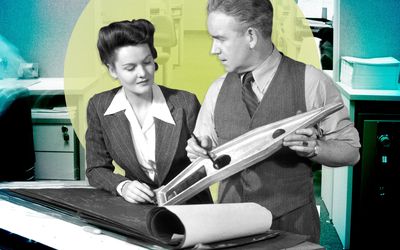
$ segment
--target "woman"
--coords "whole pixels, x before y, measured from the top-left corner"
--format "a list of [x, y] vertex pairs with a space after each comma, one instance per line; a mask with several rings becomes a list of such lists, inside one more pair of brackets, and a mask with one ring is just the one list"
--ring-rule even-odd
[[[90, 99], [87, 110], [88, 128], [86, 134], [87, 168], [86, 172], [90, 185], [106, 190], [116, 195], [120, 195], [129, 202], [136, 203], [154, 203], [155, 197], [153, 190], [167, 183], [191, 163], [186, 155], [185, 146], [194, 128], [200, 105], [195, 95], [184, 91], [171, 89], [154, 84], [154, 74], [157, 69], [157, 65], [154, 60], [158, 57], [153, 42], [154, 38], [154, 27], [148, 20], [140, 19], [139, 20], [115, 22], [100, 29], [97, 46], [102, 63], [107, 67], [111, 76], [119, 81], [120, 87], [97, 94]], [[189, 203], [208, 203], [212, 201], [208, 189], [192, 199]], [[114, 173], [113, 160], [125, 171], [125, 176]]]

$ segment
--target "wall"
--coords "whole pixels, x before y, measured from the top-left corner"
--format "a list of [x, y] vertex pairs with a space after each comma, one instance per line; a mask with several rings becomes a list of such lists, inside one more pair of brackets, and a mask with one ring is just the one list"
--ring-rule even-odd
[[190, 31], [206, 31], [207, 16], [206, 13], [207, 0], [184, 0], [184, 14], [183, 18], [184, 27], [183, 27], [185, 31], [189, 30]]
[[400, 60], [400, 38], [399, 34], [400, 28], [400, 20], [398, 11], [400, 8], [400, 0], [387, 0], [383, 1], [369, 0], [360, 1], [346, 0], [341, 0], [341, 20], [340, 24], [341, 28], [341, 54], [363, 57], [393, 56]]
[[393, 56], [400, 61], [400, 37], [399, 33], [400, 29], [400, 19], [397, 12], [400, 8], [400, 0], [387, 0], [383, 1], [369, 0], [360, 1], [348, 0], [340, 0], [338, 7], [339, 15], [339, 30], [334, 35], [338, 36], [339, 50], [339, 57], [335, 57], [337, 62], [341, 56], [371, 57]]
[[76, 21], [89, 0], [0, 0], [0, 34], [19, 49], [22, 57], [29, 62], [38, 62], [41, 76], [46, 77], [63, 77], [64, 65], [64, 59], [70, 36]]

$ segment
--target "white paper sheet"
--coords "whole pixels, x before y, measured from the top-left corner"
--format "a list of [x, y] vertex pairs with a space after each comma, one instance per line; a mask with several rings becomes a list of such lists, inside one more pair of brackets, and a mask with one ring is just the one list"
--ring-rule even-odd
[[346, 56], [344, 56], [341, 58], [351, 63], [369, 64], [374, 65], [379, 65], [396, 64], [396, 65], [400, 64], [400, 62], [396, 59], [392, 57], [386, 57], [368, 58], [362, 58]]
[[164, 207], [178, 217], [182, 223], [185, 229], [185, 235], [180, 247], [186, 247], [195, 245], [198, 243], [207, 243], [242, 237], [263, 233], [270, 229], [272, 222], [272, 215], [269, 210], [255, 203], [227, 203], [223, 204], [213, 204], [191, 205], [174, 205]]

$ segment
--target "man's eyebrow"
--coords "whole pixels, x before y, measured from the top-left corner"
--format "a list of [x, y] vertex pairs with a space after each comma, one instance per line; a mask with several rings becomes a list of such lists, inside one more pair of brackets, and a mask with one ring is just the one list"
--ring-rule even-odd
[[220, 35], [212, 35], [211, 37], [215, 39], [220, 39], [223, 37]]

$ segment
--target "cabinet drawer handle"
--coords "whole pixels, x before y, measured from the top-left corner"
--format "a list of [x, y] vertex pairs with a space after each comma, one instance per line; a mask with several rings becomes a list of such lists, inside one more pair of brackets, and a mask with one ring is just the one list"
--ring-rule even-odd
[[69, 142], [69, 138], [68, 129], [66, 126], [62, 126], [61, 128], [62, 134], [63, 132], [63, 137], [65, 142]]

